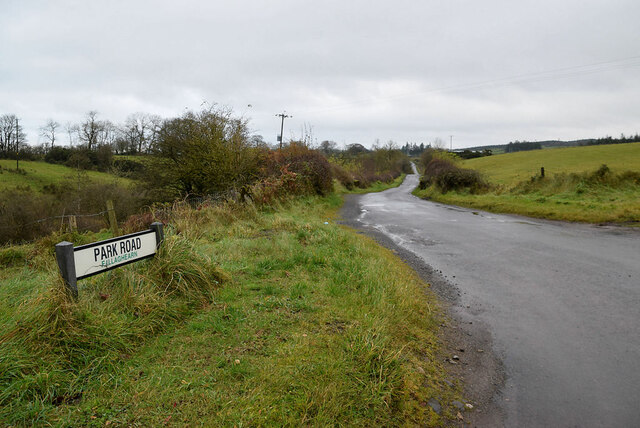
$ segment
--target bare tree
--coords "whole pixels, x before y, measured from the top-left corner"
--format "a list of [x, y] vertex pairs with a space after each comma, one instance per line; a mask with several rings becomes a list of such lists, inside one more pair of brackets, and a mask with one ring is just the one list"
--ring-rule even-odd
[[301, 135], [302, 135], [300, 139], [296, 139], [292, 134], [291, 140], [297, 140], [296, 142], [308, 148], [313, 148], [314, 144], [313, 126], [309, 123], [305, 122], [301, 128]]
[[107, 145], [113, 147], [115, 146], [118, 135], [118, 128], [111, 121], [108, 120], [104, 121], [99, 121], [99, 130], [98, 135], [96, 139], [96, 145], [100, 146]]
[[5, 152], [16, 153], [19, 151], [20, 145], [26, 143], [26, 136], [21, 125], [19, 123], [19, 118], [13, 114], [6, 114], [0, 117], [0, 151]]
[[122, 137], [129, 143], [128, 151], [134, 153], [141, 153], [149, 151], [162, 125], [162, 119], [158, 116], [138, 112], [128, 116], [123, 127], [121, 129]]
[[431, 147], [437, 150], [445, 150], [445, 146], [446, 147], [444, 142], [441, 138], [437, 137], [431, 143]]
[[89, 150], [90, 150], [98, 144], [101, 131], [104, 124], [97, 119], [98, 111], [89, 111], [86, 115], [84, 122], [80, 124], [77, 128], [78, 137], [81, 143], [86, 145]]
[[158, 115], [149, 115], [150, 125], [150, 133], [148, 137], [146, 152], [151, 152], [157, 143], [164, 123], [164, 119]]
[[40, 135], [45, 138], [47, 142], [45, 145], [45, 149], [48, 142], [49, 145], [49, 149], [53, 148], [55, 143], [57, 134], [57, 130], [61, 125], [57, 122], [50, 118], [45, 125], [40, 128]]
[[64, 126], [69, 138], [69, 146], [73, 148], [74, 142], [74, 135], [78, 135], [78, 126], [70, 122], [66, 122]]
[[15, 124], [16, 115], [6, 114], [1, 116], [0, 117], [0, 152], [9, 152], [11, 148], [13, 141], [15, 130]]

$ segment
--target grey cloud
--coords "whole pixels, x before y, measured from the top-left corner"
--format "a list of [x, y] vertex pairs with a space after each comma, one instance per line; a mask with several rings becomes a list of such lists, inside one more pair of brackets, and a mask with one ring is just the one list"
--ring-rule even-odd
[[[287, 122], [287, 134], [297, 133], [305, 123], [313, 125], [316, 138], [371, 144], [373, 139], [424, 142], [454, 134], [455, 146], [509, 142], [515, 139], [578, 138], [640, 131], [634, 112], [640, 111], [638, 61], [620, 62], [535, 76], [541, 72], [640, 56], [636, 19], [640, 14], [640, 4], [635, 1], [427, 1], [235, 1], [126, 1], [90, 2], [72, 1], [8, 1], [0, 18], [0, 113], [16, 113], [23, 119], [32, 142], [37, 141], [37, 130], [50, 116], [61, 122], [79, 121], [87, 110], [97, 109], [103, 117], [119, 122], [136, 110], [169, 116], [179, 114], [186, 108], [198, 109], [203, 100], [229, 106], [252, 118], [252, 127], [273, 142], [280, 124], [274, 114], [286, 109], [295, 117]], [[530, 77], [526, 81], [502, 78], [521, 75]]]

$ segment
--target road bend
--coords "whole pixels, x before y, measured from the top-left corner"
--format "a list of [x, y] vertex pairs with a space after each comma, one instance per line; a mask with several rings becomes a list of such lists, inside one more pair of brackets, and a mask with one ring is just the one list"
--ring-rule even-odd
[[410, 194], [418, 183], [418, 175], [408, 175], [400, 187], [383, 192], [363, 195], [358, 200], [360, 211], [358, 221], [383, 233], [401, 247], [412, 252], [458, 287], [461, 296], [458, 305], [465, 318], [483, 323], [490, 329], [496, 354], [503, 360], [507, 379], [502, 391], [497, 396], [508, 427], [638, 427], [640, 421], [640, 231], [627, 228], [553, 222], [509, 215], [500, 215], [425, 201]]

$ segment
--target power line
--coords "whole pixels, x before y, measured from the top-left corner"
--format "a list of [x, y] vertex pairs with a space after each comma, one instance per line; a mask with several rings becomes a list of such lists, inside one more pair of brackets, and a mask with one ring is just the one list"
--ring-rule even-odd
[[390, 96], [356, 100], [342, 104], [304, 111], [305, 114], [323, 112], [351, 108], [363, 104], [371, 104], [382, 101], [416, 97], [434, 93], [459, 92], [482, 89], [490, 87], [495, 87], [527, 83], [573, 77], [583, 75], [599, 73], [612, 70], [621, 69], [640, 66], [640, 56], [636, 56], [626, 58], [583, 65], [572, 66], [538, 72], [528, 73], [484, 81], [448, 86], [421, 91]]

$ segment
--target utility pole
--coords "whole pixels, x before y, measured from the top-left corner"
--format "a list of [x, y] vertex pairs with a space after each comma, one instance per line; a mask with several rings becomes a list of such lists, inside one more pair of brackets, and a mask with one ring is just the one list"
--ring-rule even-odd
[[284, 119], [287, 118], [292, 118], [293, 116], [286, 115], [286, 112], [282, 112], [284, 113], [274, 115], [277, 117], [281, 117], [281, 130], [279, 139], [280, 143], [280, 150], [282, 149], [283, 137], [283, 131]]
[[453, 135], [450, 135], [450, 150], [452, 153], [452, 143]]
[[17, 117], [16, 118], [16, 165], [16, 171], [20, 170], [19, 169], [19, 136], [20, 138], [19, 131], [19, 121]]

